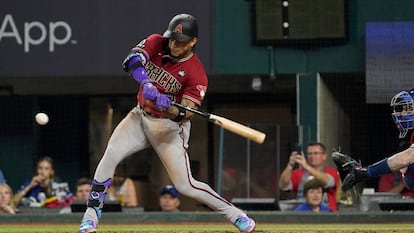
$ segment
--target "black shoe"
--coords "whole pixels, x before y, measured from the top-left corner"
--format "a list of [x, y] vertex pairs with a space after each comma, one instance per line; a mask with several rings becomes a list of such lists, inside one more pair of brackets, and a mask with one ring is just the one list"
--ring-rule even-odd
[[358, 183], [368, 180], [369, 178], [367, 171], [367, 168], [359, 167], [353, 167], [351, 171], [345, 178], [343, 181], [342, 186], [342, 190], [345, 191], [351, 188], [357, 184]]
[[343, 154], [339, 152], [333, 152], [331, 156], [337, 168], [341, 178], [341, 180], [344, 180], [347, 175], [351, 172], [353, 168], [358, 167], [362, 167], [361, 163], [359, 162], [358, 162], [348, 155], [347, 154]]

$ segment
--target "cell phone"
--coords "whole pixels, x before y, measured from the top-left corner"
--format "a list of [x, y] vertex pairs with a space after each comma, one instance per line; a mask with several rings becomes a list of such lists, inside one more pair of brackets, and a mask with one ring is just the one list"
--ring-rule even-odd
[[298, 153], [302, 153], [303, 150], [302, 145], [303, 144], [297, 144], [296, 146], [296, 150]]

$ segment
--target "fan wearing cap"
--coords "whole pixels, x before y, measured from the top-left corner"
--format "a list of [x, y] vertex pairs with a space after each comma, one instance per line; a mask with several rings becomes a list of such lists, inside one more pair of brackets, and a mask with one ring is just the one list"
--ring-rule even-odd
[[85, 212], [80, 226], [79, 233], [96, 232], [98, 221], [101, 216], [106, 193], [112, 183], [112, 179], [116, 166], [127, 157], [147, 148], [152, 147], [162, 162], [172, 182], [181, 195], [192, 198], [208, 206], [222, 215], [242, 232], [252, 232], [256, 223], [241, 210], [215, 192], [208, 184], [195, 180], [191, 173], [188, 151], [190, 137], [192, 113], [170, 104], [174, 102], [196, 109], [200, 107], [206, 94], [208, 83], [207, 74], [194, 48], [198, 42], [198, 23], [195, 17], [189, 14], [179, 14], [170, 19], [167, 30], [162, 34], [152, 34], [133, 47], [122, 63], [123, 68], [138, 84], [137, 104], [122, 121], [118, 124], [110, 138], [106, 149], [98, 165], [93, 178], [92, 187], [87, 204], [88, 208]]
[[177, 189], [172, 185], [165, 185], [161, 190], [159, 199], [159, 203], [161, 211], [168, 212], [176, 212], [180, 211], [179, 208], [180, 204], [179, 193]]

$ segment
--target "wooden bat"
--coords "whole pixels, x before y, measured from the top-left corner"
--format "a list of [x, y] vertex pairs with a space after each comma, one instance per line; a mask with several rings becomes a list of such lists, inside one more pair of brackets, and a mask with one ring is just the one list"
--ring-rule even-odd
[[266, 134], [257, 130], [251, 128], [236, 122], [223, 117], [219, 116], [209, 113], [197, 110], [181, 104], [173, 102], [172, 104], [177, 107], [182, 108], [186, 110], [201, 116], [207, 119], [217, 125], [234, 133], [251, 140], [259, 144], [261, 144], [265, 141]]

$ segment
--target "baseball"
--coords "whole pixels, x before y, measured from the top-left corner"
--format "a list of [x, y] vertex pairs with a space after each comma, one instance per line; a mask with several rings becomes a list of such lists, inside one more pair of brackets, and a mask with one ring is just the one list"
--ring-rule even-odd
[[48, 115], [44, 113], [37, 113], [35, 116], [35, 118], [36, 122], [40, 125], [46, 125], [48, 123], [49, 119]]

